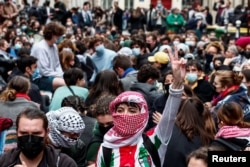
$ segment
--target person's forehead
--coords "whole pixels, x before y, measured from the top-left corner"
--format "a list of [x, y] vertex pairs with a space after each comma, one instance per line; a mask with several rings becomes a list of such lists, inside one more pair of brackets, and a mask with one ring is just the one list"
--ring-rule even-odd
[[41, 119], [30, 119], [25, 117], [21, 117], [19, 121], [18, 130], [21, 131], [30, 132], [34, 132], [43, 130], [43, 120]]

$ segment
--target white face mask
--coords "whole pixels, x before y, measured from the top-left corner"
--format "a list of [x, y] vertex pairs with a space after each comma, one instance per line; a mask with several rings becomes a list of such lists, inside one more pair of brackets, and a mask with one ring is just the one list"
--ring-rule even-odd
[[173, 43], [176, 47], [180, 42], [178, 41], [173, 41]]

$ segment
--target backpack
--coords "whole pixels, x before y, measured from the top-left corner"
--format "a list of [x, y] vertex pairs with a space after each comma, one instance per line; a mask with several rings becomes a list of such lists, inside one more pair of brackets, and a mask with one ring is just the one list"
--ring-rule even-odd
[[[157, 150], [155, 146], [146, 134], [142, 134], [143, 140], [143, 144], [146, 149], [149, 153], [156, 167], [160, 167], [161, 165], [161, 163], [159, 155]], [[105, 166], [108, 167], [110, 166], [111, 156], [112, 150], [111, 148], [103, 147], [103, 153]]]

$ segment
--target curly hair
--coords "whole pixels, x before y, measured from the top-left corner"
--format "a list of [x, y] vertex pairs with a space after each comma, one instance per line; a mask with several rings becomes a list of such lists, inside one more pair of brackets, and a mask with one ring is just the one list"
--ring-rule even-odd
[[148, 64], [144, 64], [144, 65], [140, 67], [137, 77], [138, 82], [146, 83], [148, 79], [159, 79], [160, 77], [160, 72], [157, 68], [152, 65]]
[[43, 32], [45, 40], [51, 40], [53, 36], [62, 36], [64, 33], [65, 35], [66, 29], [61, 23], [57, 22], [53, 22], [55, 21], [51, 22], [45, 25]]

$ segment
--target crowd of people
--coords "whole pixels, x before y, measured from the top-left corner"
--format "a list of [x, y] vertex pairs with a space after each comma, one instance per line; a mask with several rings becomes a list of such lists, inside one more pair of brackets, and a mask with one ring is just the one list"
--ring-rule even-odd
[[236, 17], [245, 23], [247, 17], [238, 17], [245, 12], [243, 5], [233, 9], [230, 1], [217, 0], [213, 7], [217, 12], [216, 18], [212, 17], [208, 7], [203, 7], [198, 3], [194, 3], [191, 8], [176, 9], [166, 9], [159, 0], [156, 6], [150, 5], [148, 9], [138, 7], [132, 10], [122, 10], [117, 0], [114, 1], [110, 9], [105, 10], [100, 7], [92, 7], [89, 1], [84, 2], [82, 6], [68, 9], [62, 1], [54, 0], [54, 7], [50, 7], [50, 1], [46, 0], [43, 5], [39, 7], [39, 0], [33, 0], [31, 6], [24, 0], [17, 4], [9, 0], [0, 3], [0, 140], [0, 166], [7, 167], [12, 166], [17, 167], [50, 166], [85, 167], [148, 166], [153, 167], [168, 166], [179, 167], [208, 166], [208, 151], [249, 151], [250, 131], [250, 37], [243, 34], [237, 39], [234, 34], [219, 35], [206, 29], [214, 22], [222, 27], [226, 20], [233, 25]]

